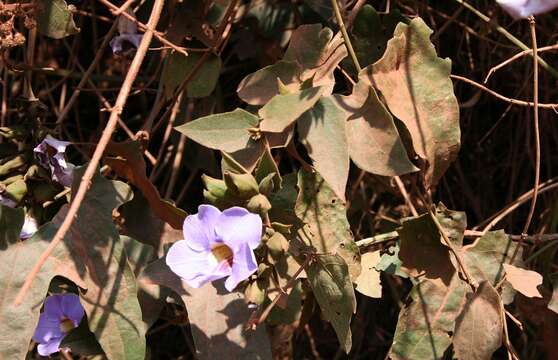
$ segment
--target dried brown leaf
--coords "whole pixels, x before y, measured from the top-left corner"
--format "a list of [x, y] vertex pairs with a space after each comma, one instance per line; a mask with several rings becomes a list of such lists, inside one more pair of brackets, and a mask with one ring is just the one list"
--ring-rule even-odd
[[512, 285], [515, 290], [528, 297], [542, 297], [537, 287], [542, 284], [543, 279], [541, 275], [535, 271], [523, 269], [509, 264], [503, 264], [506, 274], [506, 280]]

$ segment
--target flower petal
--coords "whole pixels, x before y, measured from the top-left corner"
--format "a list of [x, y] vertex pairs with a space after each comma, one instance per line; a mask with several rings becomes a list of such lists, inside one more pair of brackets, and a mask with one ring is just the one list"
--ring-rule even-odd
[[193, 287], [199, 287], [205, 283], [214, 280], [225, 277], [231, 273], [230, 267], [224, 262], [228, 266], [224, 266], [223, 263], [218, 263], [212, 258], [211, 251], [196, 251], [191, 248], [186, 240], [181, 240], [172, 245], [167, 254], [166, 259], [166, 263], [173, 272]]
[[38, 229], [38, 225], [37, 220], [29, 215], [26, 214], [23, 226], [20, 232], [20, 239], [26, 239], [32, 236]]
[[198, 214], [187, 216], [184, 222], [183, 227], [184, 238], [193, 250], [198, 251], [210, 251], [211, 247], [211, 244], [216, 242], [215, 237], [215, 225], [218, 220], [221, 213], [217, 208], [211, 205], [200, 205], [198, 208]]
[[40, 313], [38, 324], [32, 337], [36, 341], [40, 343], [44, 343], [50, 341], [51, 339], [63, 336], [60, 326], [60, 317], [54, 317], [50, 316], [46, 312]]
[[54, 338], [49, 341], [45, 343], [39, 343], [38, 347], [37, 348], [39, 355], [44, 356], [48, 356], [59, 351], [60, 345], [62, 341], [63, 337], [58, 337], [60, 338]]
[[56, 294], [47, 297], [44, 303], [44, 309], [43, 313], [45, 313], [50, 317], [59, 319], [63, 318], [62, 303], [63, 294]]
[[0, 204], [11, 208], [15, 208], [17, 205], [17, 203], [8, 197], [4, 195], [3, 196], [1, 192], [0, 194]]
[[558, 6], [558, 0], [497, 0], [497, 3], [507, 12], [513, 17], [517, 19], [526, 18], [532, 15], [536, 15], [544, 13], [552, 10]]
[[123, 43], [128, 43], [136, 48], [138, 47], [141, 41], [143, 34], [129, 34], [126, 33], [116, 36], [111, 40], [109, 44], [112, 48], [114, 55], [123, 52]]
[[57, 153], [65, 153], [66, 147], [70, 145], [71, 143], [72, 142], [62, 141], [55, 138], [50, 135], [45, 135], [47, 136], [43, 139], [43, 143], [45, 143], [55, 149]]
[[256, 261], [255, 256], [252, 250], [248, 244], [243, 244], [238, 250], [234, 252], [234, 255], [232, 267], [232, 273], [225, 282], [225, 287], [229, 292], [234, 290], [238, 284], [242, 281], [246, 279], [256, 271], [258, 266]]
[[234, 251], [239, 248], [244, 244], [248, 244], [251, 249], [258, 247], [261, 241], [262, 231], [262, 222], [260, 216], [249, 212], [245, 209], [240, 207], [233, 207], [223, 211], [215, 226], [215, 231], [218, 238], [219, 238]]
[[217, 267], [213, 269], [212, 273], [206, 274], [200, 274], [191, 279], [185, 280], [191, 287], [198, 288], [207, 283], [229, 276], [231, 273], [231, 268], [227, 261], [222, 261]]
[[74, 294], [62, 294], [63, 297], [61, 301], [61, 305], [64, 316], [72, 320], [75, 326], [78, 326], [85, 313], [84, 309], [81, 303], [78, 295]]

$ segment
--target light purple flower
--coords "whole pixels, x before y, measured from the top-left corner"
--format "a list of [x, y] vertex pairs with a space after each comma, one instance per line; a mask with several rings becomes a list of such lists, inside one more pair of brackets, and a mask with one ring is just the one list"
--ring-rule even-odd
[[[38, 229], [38, 223], [36, 219], [29, 215], [25, 213], [24, 223], [22, 228], [20, 232], [20, 239], [24, 240], [32, 236]], [[8, 197], [1, 194], [0, 192], [0, 204], [8, 207], [13, 208], [17, 207], [17, 203], [13, 200]]]
[[70, 330], [78, 326], [85, 313], [84, 309], [79, 300], [79, 296], [75, 294], [56, 294], [46, 298], [43, 311], [40, 315], [37, 327], [32, 339], [39, 343], [38, 348], [38, 353], [42, 356], [48, 356], [59, 351], [60, 345], [63, 339]]
[[70, 187], [73, 179], [73, 171], [75, 167], [74, 165], [66, 161], [65, 154], [66, 147], [71, 144], [70, 142], [62, 141], [56, 139], [50, 135], [47, 135], [40, 144], [35, 147], [34, 150], [35, 157], [40, 165], [51, 170], [52, 178], [55, 181], [66, 187]]
[[526, 18], [532, 15], [536, 15], [544, 13], [552, 10], [558, 6], [558, 0], [497, 0], [497, 3], [507, 12], [513, 17], [517, 19]]
[[37, 220], [29, 215], [26, 214], [25, 217], [24, 223], [20, 233], [20, 239], [26, 239], [31, 237], [38, 229], [38, 224]]
[[15, 208], [17, 205], [17, 203], [13, 200], [7, 196], [6, 196], [1, 193], [0, 194], [0, 204], [11, 208]]
[[198, 288], [208, 282], [226, 277], [225, 288], [229, 291], [234, 290], [239, 283], [247, 278], [257, 270], [257, 263], [253, 251], [261, 243], [262, 229], [262, 222], [260, 217], [240, 207], [234, 207], [221, 211], [210, 205], [200, 205], [197, 214], [188, 216], [184, 221], [183, 230], [185, 240], [181, 240], [172, 245], [166, 257], [166, 263], [172, 271], [194, 288]]
[[[117, 54], [123, 52], [124, 44], [127, 43], [137, 48], [138, 48], [143, 36], [143, 34], [138, 33], [138, 28], [136, 23], [125, 16], [120, 14], [118, 21], [118, 29], [119, 35], [114, 37], [110, 42], [110, 45], [114, 54]], [[130, 15], [135, 17], [134, 13], [128, 8], [126, 12]]]

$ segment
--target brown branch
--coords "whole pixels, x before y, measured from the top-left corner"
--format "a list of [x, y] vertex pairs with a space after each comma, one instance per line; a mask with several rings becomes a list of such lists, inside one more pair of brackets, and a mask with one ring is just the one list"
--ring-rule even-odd
[[[529, 106], [533, 107], [535, 103], [516, 99], [509, 98], [502, 95], [492, 90], [481, 84], [462, 76], [455, 75], [451, 74], [450, 77], [467, 83], [476, 87], [494, 96], [499, 99], [515, 105], [524, 106]], [[554, 110], [558, 109], [558, 104], [553, 103], [549, 104], [542, 103], [538, 103], [536, 107], [541, 108], [554, 109]]]
[[[186, 50], [182, 47], [175, 44], [166, 39], [163, 34], [157, 31], [154, 26], [150, 26], [148, 21], [148, 24], [144, 24], [136, 19], [135, 17], [124, 11], [120, 15], [125, 17], [136, 24], [142, 30], [146, 33], [149, 31], [152, 35], [156, 37], [160, 42], [183, 54], [187, 56], [188, 54]], [[115, 12], [119, 12], [120, 8], [107, 0], [99, 0], [102, 4], [108, 7], [111, 11]]]
[[[527, 234], [533, 217], [538, 196], [540, 177], [540, 156], [541, 158], [540, 140], [538, 104], [538, 63], [536, 59], [537, 51], [537, 44], [535, 22], [534, 18], [532, 15], [529, 19], [532, 43], [534, 73], [533, 74], [533, 100], [534, 106], [533, 110], [534, 120], [535, 146], [535, 169], [533, 195], [529, 213], [522, 233]], [[510, 262], [511, 263], [517, 252], [517, 249]]]
[[[102, 134], [98, 144], [81, 180], [77, 191], [63, 222], [57, 231], [49, 245], [41, 255], [30, 272], [27, 276], [23, 285], [17, 295], [14, 301], [15, 306], [20, 305], [35, 278], [48, 258], [67, 233], [75, 218], [82, 202], [91, 184], [91, 180], [96, 172], [104, 151], [110, 140], [118, 122], [118, 119], [124, 108], [133, 83], [138, 74], [152, 39], [154, 31], [148, 30], [143, 37], [123, 83], [114, 106], [111, 111], [107, 124]], [[164, 3], [164, 0], [155, 0], [151, 14], [147, 25], [151, 29], [155, 28], [159, 20]]]
[[[491, 68], [488, 73], [484, 81], [485, 85], [487, 83], [492, 74], [493, 74], [500, 69], [505, 66], [522, 57], [531, 53], [532, 53], [533, 49], [529, 49], [520, 52], [516, 54], [510, 58], [499, 64]], [[554, 44], [556, 45], [545, 46], [545, 47], [538, 48], [535, 50], [539, 53], [541, 52], [548, 51], [558, 49], [558, 44]]]

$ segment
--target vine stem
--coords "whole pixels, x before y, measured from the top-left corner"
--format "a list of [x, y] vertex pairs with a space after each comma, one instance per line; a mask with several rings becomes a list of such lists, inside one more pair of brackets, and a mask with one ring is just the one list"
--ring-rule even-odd
[[[453, 0], [466, 8], [473, 13], [490, 26], [500, 33], [514, 44], [523, 50], [532, 50], [520, 40], [507, 31], [506, 29], [492, 21], [492, 19], [481, 12], [474, 7], [465, 0]], [[558, 79], [558, 71], [551, 66], [539, 56], [535, 52], [531, 54], [538, 63], [554, 77]]]
[[155, 0], [151, 14], [147, 25], [147, 29], [143, 37], [128, 71], [121, 88], [114, 106], [111, 110], [107, 124], [96, 147], [93, 155], [87, 167], [65, 218], [49, 245], [41, 255], [30, 272], [27, 276], [23, 285], [16, 297], [13, 304], [17, 306], [21, 304], [34, 279], [37, 275], [48, 258], [52, 253], [56, 247], [63, 239], [73, 222], [91, 184], [91, 180], [96, 172], [104, 151], [110, 140], [118, 122], [118, 118], [122, 112], [125, 105], [133, 83], [137, 76], [149, 47], [153, 36], [153, 30], [158, 23], [165, 0]]
[[534, 71], [533, 76], [533, 85], [534, 121], [535, 143], [535, 176], [532, 201], [529, 213], [523, 230], [523, 234], [527, 233], [529, 229], [534, 213], [538, 195], [540, 176], [540, 159], [541, 155], [540, 142], [538, 95], [538, 72], [537, 49], [536, 26], [534, 17], [532, 15], [529, 19], [532, 44], [533, 60]]
[[361, 69], [358, 59], [354, 50], [348, 34], [343, 20], [337, 0], [332, 0], [332, 5], [335, 13], [336, 19], [340, 28], [344, 41], [352, 60], [355, 67], [358, 73], [360, 73]]
[[535, 146], [535, 175], [533, 191], [533, 195], [530, 208], [527, 219], [522, 232], [522, 236], [510, 259], [509, 263], [512, 264], [517, 256], [521, 247], [523, 241], [526, 236], [532, 221], [536, 206], [539, 189], [540, 175], [540, 159], [541, 155], [540, 142], [539, 117], [538, 106], [538, 72], [537, 49], [536, 26], [535, 20], [533, 16], [529, 16], [529, 20], [533, 55], [533, 65], [534, 69], [533, 74], [533, 100], [534, 106], [533, 110], [534, 120]]
[[118, 21], [114, 21], [114, 23], [106, 35], [101, 45], [97, 48], [97, 52], [93, 61], [83, 75], [80, 81], [72, 95], [66, 105], [62, 110], [56, 121], [57, 127], [62, 123], [77, 100], [80, 94], [86, 83], [90, 78], [97, 65], [101, 60], [109, 43], [113, 36], [116, 32], [118, 28]]

